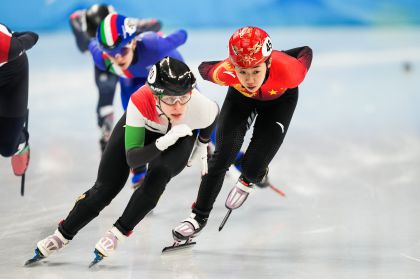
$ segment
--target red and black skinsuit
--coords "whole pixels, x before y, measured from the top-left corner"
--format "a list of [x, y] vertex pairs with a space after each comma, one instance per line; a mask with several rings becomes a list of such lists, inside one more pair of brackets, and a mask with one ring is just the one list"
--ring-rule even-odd
[[226, 172], [234, 161], [243, 143], [245, 134], [247, 130], [248, 120], [252, 114], [257, 114], [255, 121], [252, 138], [243, 158], [242, 165], [242, 177], [246, 182], [257, 183], [261, 181], [265, 174], [268, 166], [280, 147], [288, 130], [298, 99], [298, 85], [303, 81], [312, 61], [312, 49], [306, 46], [285, 51], [273, 51], [271, 55], [271, 65], [268, 69], [264, 83], [259, 90], [253, 93], [246, 90], [240, 83], [233, 66], [228, 58], [222, 61], [204, 62], [200, 64], [199, 71], [203, 78], [212, 82], [229, 87], [218, 119], [216, 137], [216, 149], [209, 161], [209, 173], [202, 178], [197, 199], [192, 212], [204, 219], [208, 217], [222, 186]]
[[28, 59], [25, 51], [30, 49], [38, 41], [38, 34], [31, 32], [13, 32], [7, 27], [0, 23], [0, 155], [7, 157], [11, 156], [17, 151], [19, 144], [28, 140], [29, 136], [24, 127], [27, 114], [28, 100], [28, 78], [29, 74]]

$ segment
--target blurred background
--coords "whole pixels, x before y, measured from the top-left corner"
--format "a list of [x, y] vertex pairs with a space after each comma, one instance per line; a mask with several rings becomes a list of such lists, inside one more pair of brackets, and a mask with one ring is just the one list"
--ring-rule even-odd
[[[420, 24], [418, 13], [420, 9], [420, 2], [415, 0], [374, 0], [370, 1], [356, 0], [346, 1], [330, 0], [249, 0], [213, 1], [209, 0], [195, 1], [184, 0], [172, 1], [167, 0], [159, 1], [127, 1], [111, 0], [105, 2], [114, 6], [120, 13], [132, 16], [161, 18], [167, 26], [172, 26], [190, 28], [223, 28], [230, 27], [234, 28], [244, 25], [273, 26], [366, 26], [366, 27], [416, 25]], [[29, 28], [35, 31], [54, 31], [67, 28], [68, 17], [75, 9], [84, 9], [98, 2], [89, 0], [82, 1], [46, 0], [17, 1], [3, 0], [0, 15], [1, 21], [7, 23], [17, 30]]]
[[[160, 249], [171, 241], [171, 228], [189, 214], [189, 206], [195, 198], [199, 179], [197, 168], [187, 168], [169, 184], [156, 209], [136, 229], [134, 236], [110, 259], [99, 270], [101, 278], [280, 278], [405, 278], [420, 278], [420, 225], [418, 221], [420, 188], [420, 0], [231, 0], [128, 1], [106, 1], [128, 17], [156, 18], [162, 21], [165, 34], [181, 27], [188, 31], [188, 40], [179, 50], [198, 78], [199, 86], [204, 94], [222, 105], [227, 89], [202, 80], [196, 68], [203, 61], [221, 60], [227, 57], [227, 42], [233, 31], [244, 25], [255, 25], [265, 28], [272, 38], [274, 49], [282, 50], [307, 45], [313, 49], [314, 54], [312, 66], [300, 88], [299, 101], [290, 128], [283, 144], [270, 166], [270, 180], [287, 195], [284, 199], [269, 189], [257, 190], [241, 209], [232, 214], [226, 228], [220, 233], [216, 230], [225, 213], [224, 200], [235, 179], [227, 178], [205, 231], [200, 235], [199, 242], [190, 254], [178, 254], [173, 257], [160, 257]], [[37, 241], [54, 231], [58, 221], [64, 218], [78, 196], [93, 185], [100, 157], [95, 112], [97, 97], [91, 56], [78, 51], [69, 24], [69, 14], [78, 9], [85, 9], [98, 1], [49, 0], [1, 1], [0, 21], [16, 31], [29, 30], [39, 32], [40, 40], [28, 53], [30, 68], [30, 87], [29, 91], [31, 160], [27, 175], [27, 189], [24, 197], [19, 196], [20, 178], [14, 177], [8, 159], [0, 158], [0, 247], [0, 278], [64, 278], [94, 276], [85, 272], [96, 241], [121, 213], [133, 191], [128, 185], [113, 203], [86, 227], [70, 248], [35, 269], [22, 268], [22, 263], [30, 257]], [[115, 110], [122, 115], [118, 91], [114, 101]]]

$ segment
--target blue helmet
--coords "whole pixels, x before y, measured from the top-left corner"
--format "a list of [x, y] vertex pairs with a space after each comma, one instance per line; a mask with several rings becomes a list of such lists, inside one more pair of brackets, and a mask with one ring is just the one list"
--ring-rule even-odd
[[131, 19], [125, 17], [125, 16], [113, 13], [106, 16], [104, 20], [99, 25], [97, 33], [97, 39], [102, 49], [109, 54], [114, 55], [120, 52], [123, 47], [133, 40], [136, 36], [136, 26], [135, 22]]

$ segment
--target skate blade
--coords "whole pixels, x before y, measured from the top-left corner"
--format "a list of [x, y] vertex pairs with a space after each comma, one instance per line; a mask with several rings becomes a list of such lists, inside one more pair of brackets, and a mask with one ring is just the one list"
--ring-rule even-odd
[[91, 268], [101, 261], [103, 260], [101, 259], [96, 259], [96, 258], [89, 264], [88, 268]]
[[278, 188], [271, 184], [269, 184], [269, 186], [272, 190], [280, 195], [280, 196], [285, 197], [286, 197], [286, 194]]
[[93, 261], [89, 264], [88, 268], [90, 268], [94, 266], [103, 260], [104, 256], [96, 249], [94, 251], [95, 257]]
[[32, 266], [34, 265], [43, 259], [44, 259], [44, 257], [36, 256], [33, 257], [33, 258], [26, 261], [24, 265], [25, 266], [30, 267], [28, 266]]
[[219, 227], [219, 231], [221, 231], [223, 228], [230, 215], [232, 211], [232, 209], [228, 209], [228, 211]]
[[35, 250], [35, 255], [30, 259], [25, 262], [24, 266], [31, 266], [40, 261], [45, 258], [41, 253], [37, 247]]
[[188, 242], [181, 244], [176, 244], [176, 241], [172, 246], [168, 246], [163, 248], [162, 253], [167, 253], [169, 252], [183, 250], [190, 247], [194, 246], [197, 243], [195, 242]]

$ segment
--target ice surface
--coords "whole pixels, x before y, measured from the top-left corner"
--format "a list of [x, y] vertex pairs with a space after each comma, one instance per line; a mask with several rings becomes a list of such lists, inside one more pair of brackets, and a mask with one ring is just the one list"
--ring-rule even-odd
[[[197, 245], [190, 251], [161, 256], [160, 249], [172, 243], [171, 230], [178, 222], [187, 217], [196, 195], [199, 181], [199, 168], [189, 168], [170, 182], [156, 209], [141, 222], [132, 235], [111, 258], [105, 260], [92, 270], [88, 270], [95, 243], [121, 214], [132, 192], [128, 185], [101, 215], [84, 228], [66, 249], [33, 268], [24, 268], [23, 263], [32, 256], [36, 242], [54, 231], [58, 222], [66, 216], [78, 196], [94, 184], [100, 155], [95, 114], [97, 94], [94, 83], [92, 62], [89, 56], [78, 53], [70, 33], [41, 34], [39, 43], [29, 52], [30, 66], [30, 104], [31, 164], [27, 175], [26, 196], [19, 196], [20, 180], [13, 176], [8, 159], [0, 159], [1, 202], [0, 207], [0, 278], [315, 278], [420, 278], [420, 225], [418, 217], [420, 210], [420, 50], [420, 29], [269, 29], [275, 49], [285, 49], [305, 45], [311, 46], [315, 54], [312, 67], [300, 90], [300, 99], [286, 139], [270, 167], [270, 179], [288, 196], [284, 198], [269, 189], [255, 191], [242, 208], [234, 211], [224, 229], [218, 233], [218, 227], [226, 212], [224, 200], [235, 179], [227, 178], [207, 226], [198, 239]], [[180, 49], [196, 74], [198, 64], [204, 60], [218, 60], [226, 57], [226, 43], [232, 30], [206, 30], [190, 32], [187, 44]], [[206, 95], [222, 104], [226, 89], [199, 79], [199, 86]], [[114, 101], [117, 112], [121, 113], [119, 97]], [[404, 71], [404, 63], [410, 63], [411, 71]]]

